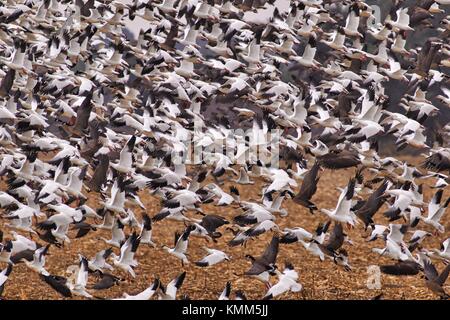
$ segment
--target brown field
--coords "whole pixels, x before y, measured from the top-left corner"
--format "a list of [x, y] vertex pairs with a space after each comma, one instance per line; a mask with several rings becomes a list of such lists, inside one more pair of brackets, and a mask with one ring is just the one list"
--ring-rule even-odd
[[[159, 247], [154, 248], [143, 245], [139, 247], [137, 254], [139, 265], [136, 269], [137, 278], [131, 279], [117, 270], [113, 273], [127, 278], [120, 285], [104, 291], [91, 291], [95, 297], [110, 298], [120, 297], [124, 291], [134, 295], [149, 286], [155, 277], [159, 277], [165, 285], [183, 270], [187, 271], [187, 276], [178, 296], [187, 295], [192, 299], [216, 299], [223, 289], [227, 280], [232, 282], [232, 291], [243, 290], [249, 299], [261, 299], [266, 291], [263, 283], [240, 275], [249, 268], [250, 262], [244, 258], [244, 254], [260, 255], [272, 237], [271, 233], [261, 235], [257, 240], [248, 242], [247, 246], [230, 248], [226, 243], [234, 236], [223, 227], [220, 231], [224, 234], [217, 244], [207, 242], [203, 239], [191, 237], [188, 251], [192, 261], [197, 261], [205, 254], [201, 247], [205, 245], [225, 251], [232, 256], [232, 261], [218, 264], [208, 268], [201, 268], [191, 264], [182, 268], [179, 261]], [[381, 275], [382, 290], [370, 290], [366, 288], [367, 266], [375, 264], [391, 263], [389, 259], [381, 258], [370, 250], [374, 247], [383, 247], [383, 242], [378, 240], [369, 244], [363, 239], [366, 234], [360, 224], [354, 230], [346, 230], [355, 245], [345, 244], [353, 268], [353, 272], [346, 272], [329, 260], [322, 262], [316, 257], [309, 255], [300, 244], [281, 245], [277, 261], [281, 270], [286, 259], [292, 262], [299, 274], [299, 281], [304, 287], [303, 292], [284, 294], [278, 298], [285, 299], [369, 299], [381, 293], [385, 299], [436, 299], [424, 285], [424, 280], [419, 276], [397, 277]], [[77, 263], [79, 253], [91, 258], [100, 250], [109, 247], [99, 237], [110, 238], [110, 233], [102, 230], [80, 239], [75, 239], [69, 244], [60, 249], [51, 246], [50, 254], [47, 258], [46, 268], [51, 274], [64, 275], [68, 266]], [[15, 267], [5, 288], [4, 299], [62, 299], [59, 295], [39, 278], [37, 274], [27, 269], [25, 265], [21, 264]], [[335, 171], [326, 170], [322, 173], [318, 190], [313, 200], [319, 208], [334, 208], [339, 194], [337, 186], [344, 187], [354, 173], [354, 169]], [[312, 215], [305, 209], [289, 199], [282, 205], [290, 212], [287, 218], [276, 217], [280, 228], [300, 226], [310, 231], [314, 231], [319, 221], [326, 222], [325, 216], [320, 213]], [[153, 239], [158, 245], [165, 244], [172, 246], [174, 232], [185, 228], [181, 222], [164, 220], [153, 225]], [[204, 212], [219, 214], [230, 220], [241, 211], [235, 207], [217, 207], [212, 204], [203, 205]], [[243, 200], [259, 198], [262, 181], [258, 181], [257, 186], [247, 186], [237, 185]], [[149, 195], [148, 191], [142, 191], [140, 195], [151, 217], [160, 210], [159, 200]], [[426, 239], [422, 246], [428, 248], [439, 248], [439, 242], [447, 238], [447, 233]], [[87, 203], [95, 209], [98, 205], [99, 195], [92, 194]], [[377, 223], [388, 223], [381, 215], [383, 209], [374, 217]], [[425, 199], [429, 200], [432, 193], [431, 188], [425, 187]], [[447, 231], [450, 227], [450, 219], [448, 215], [443, 219]], [[0, 227], [8, 237], [7, 230], [0, 219]], [[97, 277], [89, 276], [89, 282], [93, 284]], [[443, 263], [437, 263], [437, 269], [442, 270]], [[421, 223], [419, 227], [430, 230]], [[223, 188], [228, 191], [229, 182]], [[188, 216], [196, 216], [193, 212]], [[137, 216], [141, 213], [136, 209]], [[445, 196], [449, 196], [447, 189]]]

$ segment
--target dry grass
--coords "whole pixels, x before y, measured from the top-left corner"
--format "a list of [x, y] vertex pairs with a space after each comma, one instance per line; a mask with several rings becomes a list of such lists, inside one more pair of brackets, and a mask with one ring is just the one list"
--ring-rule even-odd
[[[216, 244], [207, 242], [203, 239], [190, 237], [189, 250], [191, 261], [199, 260], [204, 254], [202, 246], [214, 247], [232, 255], [232, 261], [226, 262], [207, 268], [201, 268], [191, 264], [182, 268], [179, 260], [169, 255], [160, 248], [153, 248], [143, 245], [138, 249], [137, 258], [139, 262], [135, 279], [126, 278], [121, 284], [105, 291], [94, 292], [95, 296], [107, 298], [120, 297], [123, 292], [134, 294], [148, 287], [157, 275], [165, 284], [183, 270], [187, 271], [187, 276], [179, 294], [186, 294], [193, 299], [216, 299], [224, 287], [227, 281], [231, 281], [233, 291], [240, 289], [244, 291], [249, 299], [260, 299], [264, 294], [266, 289], [262, 283], [247, 277], [240, 276], [251, 264], [244, 258], [245, 254], [260, 255], [270, 240], [273, 234], [264, 234], [254, 241], [250, 241], [247, 246], [230, 248], [226, 244], [234, 235], [222, 228], [223, 237]], [[432, 299], [436, 298], [424, 287], [424, 281], [420, 276], [402, 277], [382, 276], [382, 290], [370, 290], [366, 288], [367, 266], [391, 262], [370, 251], [373, 246], [382, 247], [383, 243], [379, 240], [368, 244], [363, 237], [365, 233], [361, 225], [354, 230], [346, 230], [355, 245], [345, 244], [353, 268], [353, 272], [346, 272], [329, 260], [322, 262], [316, 257], [310, 256], [300, 244], [281, 245], [278, 260], [280, 267], [286, 259], [293, 263], [299, 273], [304, 290], [297, 294], [290, 293], [279, 297], [283, 299], [368, 299], [382, 292], [385, 299]], [[77, 263], [79, 253], [91, 258], [97, 252], [108, 247], [99, 237], [111, 237], [109, 232], [101, 230], [80, 239], [75, 239], [69, 244], [60, 249], [51, 246], [50, 254], [47, 258], [47, 269], [51, 274], [64, 275], [68, 266]], [[59, 295], [22, 264], [15, 267], [6, 286], [4, 293], [4, 299], [62, 299]], [[354, 172], [353, 169], [336, 171], [325, 170], [322, 174], [317, 193], [313, 199], [319, 208], [334, 208], [339, 194], [335, 187], [344, 187]], [[325, 217], [319, 213], [312, 215], [304, 208], [296, 204], [291, 200], [286, 200], [283, 206], [290, 212], [287, 218], [276, 218], [281, 228], [300, 226], [312, 232], [320, 221], [326, 221]], [[184, 225], [179, 222], [165, 220], [154, 224], [154, 241], [160, 245], [165, 244], [172, 246], [174, 231], [183, 229]], [[202, 206], [205, 213], [219, 214], [230, 220], [239, 213], [239, 209], [230, 207], [217, 207], [212, 204]], [[142, 191], [140, 195], [151, 216], [158, 212], [160, 208], [159, 200], [149, 195], [148, 191]], [[242, 199], [258, 198], [262, 182], [258, 181], [256, 186], [238, 186]], [[427, 239], [423, 244], [425, 248], [438, 248], [441, 241], [448, 237], [448, 233]], [[94, 208], [98, 207], [99, 195], [91, 194], [87, 203]], [[387, 223], [380, 212], [374, 217], [377, 223]], [[450, 220], [447, 213], [444, 223], [448, 231], [450, 227]], [[430, 199], [431, 189], [425, 187], [425, 199]], [[0, 228], [5, 231], [4, 222], [0, 220]], [[119, 270], [114, 273], [125, 277]], [[95, 276], [90, 276], [90, 282], [95, 280]], [[438, 270], [442, 269], [442, 264], [438, 263]], [[223, 187], [228, 190], [229, 182]], [[428, 228], [419, 223], [420, 228]], [[136, 207], [136, 214], [140, 213]]]

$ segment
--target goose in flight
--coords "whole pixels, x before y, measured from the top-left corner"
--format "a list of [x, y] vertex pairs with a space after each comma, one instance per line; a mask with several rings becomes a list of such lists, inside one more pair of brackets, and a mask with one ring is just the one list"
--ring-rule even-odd
[[73, 295], [76, 295], [90, 299], [94, 297], [86, 290], [88, 279], [89, 266], [88, 268], [88, 260], [84, 257], [80, 255], [79, 258], [79, 263], [74, 273], [74, 279], [69, 279], [68, 283], [67, 285]]
[[317, 48], [316, 40], [312, 34], [309, 38], [307, 45], [306, 45], [302, 56], [301, 57], [295, 56], [291, 56], [290, 58], [300, 64], [301, 66], [309, 68], [319, 68], [320, 65], [319, 62], [314, 59], [316, 54]]
[[134, 278], [136, 275], [134, 269], [138, 264], [137, 260], [135, 260], [135, 255], [140, 243], [140, 238], [134, 231], [121, 246], [120, 249], [120, 256], [116, 256], [113, 252], [111, 255], [113, 261], [113, 265], [121, 269], [128, 274], [130, 274]]
[[133, 158], [133, 152], [136, 141], [136, 136], [133, 135], [127, 142], [125, 146], [121, 151], [120, 154], [120, 158], [118, 163], [110, 163], [111, 167], [118, 171], [122, 173], [129, 174], [132, 172]]
[[160, 286], [160, 281], [157, 277], [154, 281], [150, 286], [143, 291], [135, 295], [130, 295], [127, 293], [123, 293], [123, 296], [120, 298], [116, 298], [113, 300], [148, 300], [152, 298], [159, 288]]
[[443, 193], [443, 189], [441, 189], [436, 192], [431, 200], [428, 205], [428, 217], [419, 216], [418, 218], [426, 224], [431, 226], [441, 233], [444, 233], [445, 228], [440, 222], [440, 221], [445, 213], [448, 206], [450, 202], [450, 196], [446, 201], [441, 203]]
[[243, 274], [245, 275], [252, 276], [266, 284], [266, 286], [270, 286], [270, 274], [274, 272], [276, 259], [278, 254], [279, 238], [278, 236], [273, 236], [271, 241], [264, 252], [261, 256], [256, 258], [250, 255], [245, 255], [252, 263], [252, 267]]
[[317, 185], [319, 181], [320, 177], [318, 175], [320, 168], [319, 162], [315, 162], [312, 168], [306, 173], [300, 190], [296, 196], [292, 199], [297, 203], [309, 209], [312, 214], [317, 208], [315, 204], [311, 202], [312, 196], [316, 193], [317, 189]]
[[430, 261], [425, 261], [424, 265], [425, 283], [426, 287], [442, 299], [449, 299], [450, 297], [444, 290], [443, 286], [447, 279], [450, 272], [450, 265], [447, 265], [443, 271], [439, 274], [434, 265]]
[[165, 245], [163, 245], [163, 249], [164, 249], [170, 254], [181, 260], [182, 266], [186, 265], [184, 264], [189, 264], [189, 261], [187, 255], [187, 251], [190, 233], [193, 231], [194, 226], [190, 225], [186, 229], [181, 235], [179, 233], [175, 233], [175, 243], [174, 241], [175, 246], [174, 248], [170, 248]]
[[450, 238], [447, 238], [446, 240], [442, 242], [440, 249], [441, 250], [435, 249], [436, 248], [431, 249], [431, 252], [427, 252], [427, 256], [428, 254], [431, 258], [435, 258], [440, 259], [446, 261], [450, 261]]
[[204, 246], [204, 250], [209, 254], [200, 260], [194, 263], [198, 266], [201, 267], [206, 267], [214, 265], [221, 262], [225, 260], [229, 262], [230, 258], [227, 254], [222, 251], [215, 249], [210, 249]]
[[356, 218], [355, 214], [351, 211], [351, 207], [352, 201], [354, 194], [356, 181], [352, 177], [347, 185], [342, 191], [337, 204], [336, 208], [332, 211], [325, 209], [320, 209], [321, 212], [325, 214], [331, 219], [337, 222], [345, 223], [353, 227], [356, 222]]
[[284, 271], [282, 273], [276, 269], [275, 272], [279, 278], [278, 282], [270, 288], [264, 297], [265, 300], [271, 299], [284, 293], [289, 291], [294, 292], [300, 292], [303, 288], [301, 284], [297, 282], [298, 278], [298, 274], [290, 263], [286, 263]]
[[186, 276], [186, 272], [183, 272], [180, 274], [170, 282], [169, 283], [166, 287], [163, 285], [161, 283], [158, 292], [158, 299], [163, 300], [176, 300], [176, 296], [178, 291], [181, 287], [184, 281]]
[[2, 296], [5, 286], [5, 284], [8, 279], [8, 278], [11, 273], [13, 268], [13, 264], [11, 263], [9, 263], [6, 268], [1, 271], [0, 274], [0, 297]]
[[33, 255], [33, 259], [31, 262], [25, 259], [21, 259], [27, 266], [27, 267], [36, 272], [43, 275], [48, 276], [49, 274], [47, 270], [44, 269], [46, 260], [45, 256], [47, 255], [50, 246], [49, 244], [44, 247], [42, 247], [38, 249], [36, 249]]

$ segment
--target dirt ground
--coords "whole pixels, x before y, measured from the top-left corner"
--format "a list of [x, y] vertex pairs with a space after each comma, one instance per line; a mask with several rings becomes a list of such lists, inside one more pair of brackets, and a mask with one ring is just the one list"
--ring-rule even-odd
[[[228, 280], [232, 282], [232, 292], [243, 290], [249, 299], [261, 299], [266, 291], [264, 284], [258, 281], [241, 275], [250, 267], [250, 262], [244, 258], [244, 254], [260, 255], [272, 237], [271, 232], [259, 236], [256, 240], [248, 242], [246, 247], [228, 247], [227, 242], [234, 237], [232, 233], [221, 228], [223, 236], [217, 243], [207, 243], [205, 239], [191, 237], [188, 250], [191, 261], [196, 261], [205, 255], [202, 246], [220, 249], [231, 255], [233, 260], [202, 269], [192, 264], [182, 267], [180, 261], [163, 250], [160, 245], [173, 245], [174, 232], [185, 228], [182, 222], [164, 220], [153, 224], [153, 239], [158, 245], [157, 249], [142, 244], [137, 251], [138, 266], [135, 279], [131, 279], [118, 270], [113, 273], [126, 279], [119, 285], [104, 291], [91, 290], [94, 296], [104, 298], [119, 298], [124, 292], [135, 294], [143, 290], [151, 284], [154, 278], [159, 277], [165, 285], [183, 270], [187, 271], [187, 276], [178, 296], [187, 295], [192, 299], [217, 299]], [[304, 287], [303, 292], [283, 294], [279, 299], [369, 299], [381, 293], [385, 299], [436, 299], [424, 285], [424, 279], [420, 276], [397, 277], [381, 275], [382, 290], [369, 290], [366, 285], [368, 266], [390, 263], [389, 259], [381, 258], [370, 250], [374, 247], [383, 248], [383, 242], [379, 240], [369, 243], [365, 241], [363, 226], [359, 225], [354, 230], [346, 230], [354, 245], [344, 244], [354, 271], [346, 272], [329, 260], [322, 262], [316, 257], [312, 256], [299, 244], [281, 244], [277, 262], [281, 270], [285, 260], [290, 261], [299, 273], [299, 281]], [[110, 247], [100, 237], [110, 238], [109, 231], [100, 230], [80, 239], [74, 239], [67, 245], [60, 249], [52, 246], [45, 267], [52, 274], [65, 276], [67, 267], [78, 262], [78, 254], [84, 255], [90, 259], [99, 251]], [[63, 299], [57, 293], [41, 280], [38, 275], [21, 264], [15, 267], [5, 287], [3, 299]], [[337, 187], [345, 187], [349, 179], [354, 173], [354, 169], [336, 171], [326, 170], [322, 172], [318, 190], [313, 200], [319, 208], [334, 208], [339, 194]], [[312, 232], [320, 222], [326, 222], [326, 217], [320, 213], [312, 215], [307, 210], [288, 199], [282, 204], [289, 214], [286, 218], [276, 217], [280, 228], [300, 226]], [[203, 205], [204, 212], [222, 215], [230, 221], [241, 211], [236, 207], [218, 207], [213, 204]], [[256, 185], [250, 186], [237, 185], [242, 200], [259, 199], [262, 181], [257, 181]], [[160, 210], [160, 203], [158, 198], [150, 196], [147, 189], [139, 193], [148, 210], [148, 214], [152, 216]], [[422, 245], [426, 248], [439, 248], [439, 244], [450, 235], [446, 233], [426, 239]], [[93, 209], [98, 207], [99, 195], [90, 193], [88, 203]], [[381, 213], [385, 206], [375, 216], [375, 223], [388, 223]], [[450, 230], [450, 217], [448, 212], [443, 219], [446, 230]], [[426, 201], [430, 199], [433, 191], [427, 186], [424, 191]], [[8, 238], [8, 229], [4, 225], [4, 221], [0, 220], [0, 227]], [[420, 223], [418, 227], [431, 231], [426, 225]], [[96, 276], [89, 276], [89, 283], [94, 283]], [[438, 270], [443, 269], [443, 264], [436, 262]], [[193, 212], [187, 216], [202, 218]], [[450, 195], [446, 189], [443, 200]], [[223, 188], [227, 191], [230, 184], [226, 183]], [[140, 211], [136, 207], [135, 213], [139, 217]], [[0, 189], [4, 190], [6, 184], [2, 183]], [[119, 248], [113, 249], [118, 254]]]

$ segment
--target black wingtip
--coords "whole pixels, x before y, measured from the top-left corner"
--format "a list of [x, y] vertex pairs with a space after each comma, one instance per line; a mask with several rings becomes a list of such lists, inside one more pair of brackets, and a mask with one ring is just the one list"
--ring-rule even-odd
[[186, 275], [186, 271], [185, 271], [179, 275], [176, 280], [175, 286], [178, 290], [181, 287], [185, 279]]

